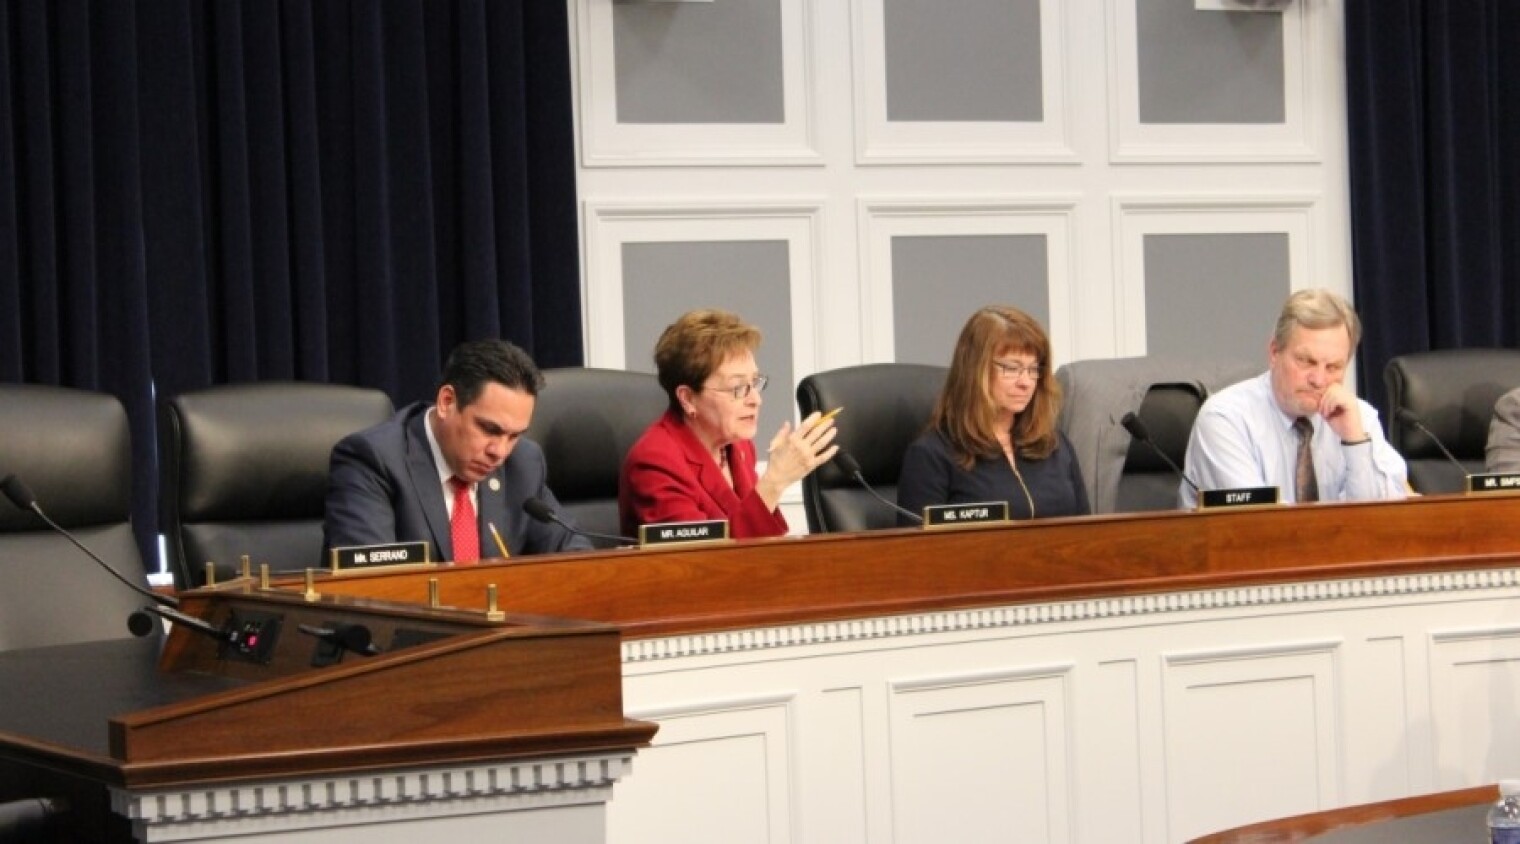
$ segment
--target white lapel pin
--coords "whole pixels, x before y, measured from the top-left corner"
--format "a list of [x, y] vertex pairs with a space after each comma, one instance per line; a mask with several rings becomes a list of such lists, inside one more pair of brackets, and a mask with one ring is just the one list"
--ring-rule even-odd
[[491, 477], [488, 484], [491, 492], [499, 492], [501, 488], [501, 481], [497, 478]]

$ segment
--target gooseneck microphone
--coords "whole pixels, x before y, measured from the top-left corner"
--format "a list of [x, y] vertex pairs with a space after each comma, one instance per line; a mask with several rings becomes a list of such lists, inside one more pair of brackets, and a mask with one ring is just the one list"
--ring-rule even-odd
[[872, 487], [865, 479], [861, 467], [851, 454], [841, 449], [835, 456], [834, 461], [844, 473], [858, 484], [877, 500], [917, 524], [923, 524], [923, 517], [910, 511], [887, 499]]
[[143, 607], [129, 616], [128, 623], [129, 630], [135, 635], [140, 637], [148, 635], [152, 631], [154, 623], [150, 615], [155, 615], [222, 643], [236, 644], [239, 638], [235, 631], [217, 627], [204, 620], [164, 605], [152, 604]]
[[522, 508], [530, 517], [543, 524], [556, 524], [574, 534], [590, 538], [603, 540], [623, 545], [638, 545], [638, 540], [620, 535], [600, 533], [582, 529], [566, 522], [544, 501], [536, 497], [531, 497], [523, 503]]
[[1464, 478], [1471, 474], [1466, 468], [1431, 430], [1423, 423], [1418, 414], [1406, 408], [1399, 408], [1394, 415], [1400, 422], [1415, 428], [1431, 439], [1442, 453], [1458, 470]]
[[1147, 425], [1133, 412], [1128, 412], [1121, 418], [1120, 423], [1134, 439], [1143, 443], [1152, 450], [1185, 482], [1192, 488], [1195, 494], [1201, 493], [1199, 486], [1152, 440]]
[[30, 510], [43, 520], [51, 529], [60, 534], [110, 574], [125, 585], [159, 605], [176, 608], [179, 604], [178, 599], [165, 595], [161, 595], [134, 583], [113, 568], [87, 547], [67, 530], [60, 526], [43, 511], [32, 492], [21, 479], [13, 473], [0, 480], [0, 490], [13, 505], [22, 510]]

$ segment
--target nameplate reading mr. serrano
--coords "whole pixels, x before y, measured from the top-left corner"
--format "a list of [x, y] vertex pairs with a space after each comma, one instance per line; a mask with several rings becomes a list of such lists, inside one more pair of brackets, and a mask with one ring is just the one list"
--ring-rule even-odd
[[946, 527], [1008, 521], [1009, 517], [1007, 501], [996, 501], [961, 504], [937, 505], [924, 507], [924, 527]]
[[639, 529], [639, 546], [726, 541], [729, 537], [729, 523], [725, 520], [674, 522], [642, 525]]
[[332, 549], [330, 561], [333, 573], [397, 566], [429, 566], [434, 565], [429, 558], [429, 542], [413, 542], [341, 547]]

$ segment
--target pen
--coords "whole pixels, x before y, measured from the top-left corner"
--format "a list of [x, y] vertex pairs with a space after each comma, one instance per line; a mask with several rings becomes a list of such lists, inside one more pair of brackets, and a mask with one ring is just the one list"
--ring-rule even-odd
[[488, 522], [488, 526], [502, 558], [509, 558], [510, 555], [506, 546], [494, 523]]
[[842, 405], [822, 414], [809, 428], [810, 430], [835, 417], [844, 409]]

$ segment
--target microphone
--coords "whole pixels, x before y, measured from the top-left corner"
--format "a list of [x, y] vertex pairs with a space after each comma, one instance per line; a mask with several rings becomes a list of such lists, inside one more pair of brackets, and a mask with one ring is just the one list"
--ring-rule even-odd
[[538, 522], [545, 524], [556, 524], [574, 534], [590, 538], [603, 540], [622, 545], [634, 545], [638, 544], [637, 540], [620, 535], [599, 533], [582, 529], [570, 524], [565, 521], [544, 501], [536, 497], [531, 497], [524, 502], [522, 506], [524, 512]]
[[917, 524], [922, 524], [924, 520], [921, 516], [910, 511], [887, 499], [874, 489], [864, 478], [862, 468], [852, 455], [842, 449], [835, 456], [834, 461], [845, 474], [859, 484], [874, 498]]
[[1185, 482], [1192, 488], [1195, 494], [1201, 493], [1200, 489], [1196, 483], [1184, 473], [1182, 469], [1152, 440], [1148, 429], [1144, 422], [1133, 412], [1127, 412], [1120, 420], [1121, 425], [1129, 432], [1134, 439], [1143, 443], [1151, 449]]
[[231, 629], [219, 628], [202, 619], [163, 605], [154, 604], [145, 606], [130, 615], [128, 621], [129, 630], [138, 637], [146, 636], [152, 629], [153, 621], [148, 614], [155, 615], [223, 643], [237, 645], [240, 637], [237, 632]]
[[176, 598], [156, 593], [131, 581], [113, 568], [70, 533], [50, 518], [41, 508], [32, 492], [18, 476], [11, 474], [0, 480], [0, 490], [9, 501], [19, 509], [31, 511], [41, 518], [50, 528], [60, 534], [119, 581], [140, 594], [160, 605], [168, 607], [176, 607], [180, 604]]
[[1401, 422], [1417, 429], [1431, 440], [1441, 452], [1457, 469], [1464, 478], [1469, 476], [1470, 474], [1463, 464], [1453, 455], [1439, 438], [1423, 423], [1418, 414], [1406, 408], [1399, 408], [1394, 415]]
[[377, 655], [382, 651], [372, 643], [372, 634], [367, 626], [360, 624], [337, 624], [331, 627], [317, 627], [299, 623], [298, 628], [301, 632], [331, 643], [337, 647], [366, 657]]

